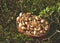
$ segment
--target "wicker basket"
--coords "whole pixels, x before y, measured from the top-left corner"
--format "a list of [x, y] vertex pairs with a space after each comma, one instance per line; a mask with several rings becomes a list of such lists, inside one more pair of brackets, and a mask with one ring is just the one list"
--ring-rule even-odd
[[48, 32], [49, 28], [49, 24], [47, 20], [37, 16], [30, 13], [20, 13], [16, 20], [17, 24], [18, 31], [25, 35], [30, 36], [28, 37], [33, 37], [40, 38], [38, 37], [42, 38], [40, 37], [45, 37], [45, 36]]

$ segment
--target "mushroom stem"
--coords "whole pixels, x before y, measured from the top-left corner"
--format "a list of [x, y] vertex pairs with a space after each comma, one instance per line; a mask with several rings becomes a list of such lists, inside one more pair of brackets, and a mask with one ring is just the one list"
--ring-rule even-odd
[[36, 31], [34, 31], [34, 35], [36, 35]]

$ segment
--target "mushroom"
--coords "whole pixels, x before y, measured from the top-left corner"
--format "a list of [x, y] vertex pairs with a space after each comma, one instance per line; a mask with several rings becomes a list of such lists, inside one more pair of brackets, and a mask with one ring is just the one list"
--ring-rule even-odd
[[17, 19], [16, 20], [18, 24], [19, 22], [19, 17], [17, 17]]
[[36, 31], [34, 31], [34, 35], [36, 35]]
[[43, 30], [40, 30], [40, 33], [43, 33]]
[[45, 20], [43, 19], [41, 19], [41, 23], [44, 23]]
[[47, 31], [49, 27], [47, 24], [45, 27], [45, 31]]
[[22, 15], [22, 11], [19, 15], [20, 18]]
[[25, 21], [29, 21], [28, 20], [27, 18], [29, 17], [24, 18]]
[[26, 25], [28, 25], [28, 22], [25, 22]]
[[29, 21], [33, 20], [30, 18], [32, 17], [27, 18], [29, 19]]
[[19, 23], [19, 27], [23, 26], [22, 25], [22, 23]]
[[39, 20], [39, 17], [37, 16], [34, 18], [37, 20]]
[[22, 30], [26, 30], [26, 29], [23, 25], [21, 28]]
[[40, 31], [41, 29], [41, 27], [40, 27], [36, 30]]

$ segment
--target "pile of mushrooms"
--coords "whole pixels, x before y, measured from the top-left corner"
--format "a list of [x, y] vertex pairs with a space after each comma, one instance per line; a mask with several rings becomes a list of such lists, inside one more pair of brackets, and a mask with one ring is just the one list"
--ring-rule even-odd
[[32, 14], [28, 12], [29, 13], [20, 13], [18, 17], [16, 19], [18, 31], [26, 35], [34, 37], [41, 37], [47, 34], [47, 33], [49, 29], [49, 25], [48, 21], [38, 16]]

